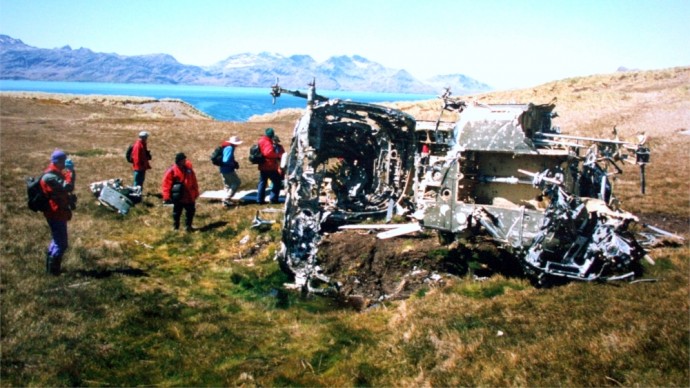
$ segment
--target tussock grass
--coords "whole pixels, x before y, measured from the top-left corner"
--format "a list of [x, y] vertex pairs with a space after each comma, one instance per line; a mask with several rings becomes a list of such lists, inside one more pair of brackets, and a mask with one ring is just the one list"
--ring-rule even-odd
[[[689, 246], [658, 248], [651, 252], [657, 265], [645, 267], [645, 276], [656, 281], [633, 284], [574, 284], [537, 290], [524, 280], [495, 276], [478, 283], [470, 277], [450, 278], [445, 286], [429, 286], [407, 300], [380, 304], [363, 312], [351, 311], [325, 298], [303, 296], [281, 287], [288, 280], [272, 259], [280, 244], [280, 221], [261, 233], [248, 227], [259, 205], [246, 205], [228, 210], [213, 202], [199, 201], [194, 234], [171, 232], [171, 209], [160, 205], [159, 188], [161, 177], [177, 152], [184, 151], [195, 166], [202, 190], [220, 188], [220, 175], [207, 159], [219, 141], [237, 133], [247, 142], [240, 150], [242, 189], [254, 188], [258, 173], [246, 160], [248, 146], [270, 125], [287, 140], [295, 123], [292, 119], [242, 123], [222, 123], [204, 119], [167, 118], [162, 113], [143, 115], [125, 105], [55, 102], [60, 98], [18, 99], [0, 95], [0, 281], [1, 386], [291, 386], [687, 386], [689, 380]], [[687, 126], [687, 69], [665, 71], [616, 74], [565, 80], [528, 90], [480, 96], [500, 100], [530, 96], [543, 103], [557, 95], [567, 123], [588, 136], [614, 123], [626, 135], [639, 126], [649, 129], [654, 161], [648, 170], [649, 195], [638, 195], [634, 174], [616, 182], [625, 209], [679, 221], [685, 229], [672, 231], [688, 235], [688, 139], [673, 132]], [[44, 218], [25, 209], [24, 177], [42, 171], [54, 146], [70, 152], [77, 168], [79, 204], [70, 225], [70, 245], [61, 277], [44, 275], [43, 253], [50, 237]], [[87, 187], [90, 182], [119, 177], [130, 183], [131, 175], [123, 151], [141, 129], [149, 130], [154, 169], [147, 176], [144, 201], [124, 217], [98, 206]], [[421, 112], [435, 102], [414, 106]], [[431, 251], [430, 259], [447, 252]]]

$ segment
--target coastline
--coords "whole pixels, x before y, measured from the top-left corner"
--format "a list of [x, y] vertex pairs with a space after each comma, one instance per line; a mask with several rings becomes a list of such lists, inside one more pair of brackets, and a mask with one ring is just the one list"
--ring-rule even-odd
[[158, 99], [147, 97], [112, 95], [87, 95], [60, 93], [38, 92], [0, 91], [0, 97], [53, 101], [62, 104], [100, 105], [101, 106], [116, 106], [121, 107], [135, 111], [139, 114], [143, 114], [152, 117], [201, 120], [215, 120], [215, 119], [199, 110], [192, 105], [179, 99]]

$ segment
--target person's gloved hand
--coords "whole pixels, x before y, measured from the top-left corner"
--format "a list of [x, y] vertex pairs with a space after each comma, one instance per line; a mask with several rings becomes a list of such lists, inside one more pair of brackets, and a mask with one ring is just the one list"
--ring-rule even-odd
[[168, 205], [173, 204], [173, 203], [171, 199], [167, 199], [163, 201], [164, 205]]
[[74, 172], [74, 165], [72, 160], [70, 159], [66, 159], [65, 164], [65, 168], [73, 172]]

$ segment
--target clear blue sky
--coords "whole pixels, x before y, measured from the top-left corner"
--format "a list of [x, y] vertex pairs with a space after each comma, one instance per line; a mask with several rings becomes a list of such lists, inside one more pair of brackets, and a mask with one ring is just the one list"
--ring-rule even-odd
[[174, 56], [180, 63], [204, 66], [213, 64], [234, 54], [266, 51], [283, 55], [306, 54], [321, 62], [334, 55], [359, 55], [390, 68], [405, 69], [419, 79], [441, 74], [462, 73], [499, 89], [528, 87], [563, 78], [614, 72], [620, 66], [644, 70], [690, 65], [690, 0], [317, 0], [0, 0], [0, 32], [35, 47], [54, 48], [70, 45], [73, 49], [83, 47], [98, 52], [134, 55], [165, 53]]

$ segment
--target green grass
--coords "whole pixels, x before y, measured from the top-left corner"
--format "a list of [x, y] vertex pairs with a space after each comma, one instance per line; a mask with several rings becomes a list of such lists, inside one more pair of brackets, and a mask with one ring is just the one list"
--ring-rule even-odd
[[93, 149], [89, 150], [82, 150], [75, 152], [69, 153], [72, 155], [79, 157], [96, 157], [105, 155], [109, 152], [108, 151], [101, 149]]
[[503, 295], [510, 290], [522, 290], [528, 287], [523, 280], [506, 280], [499, 276], [495, 276], [487, 281], [477, 282], [468, 281], [449, 288], [445, 291], [454, 293], [475, 299], [488, 299]]

